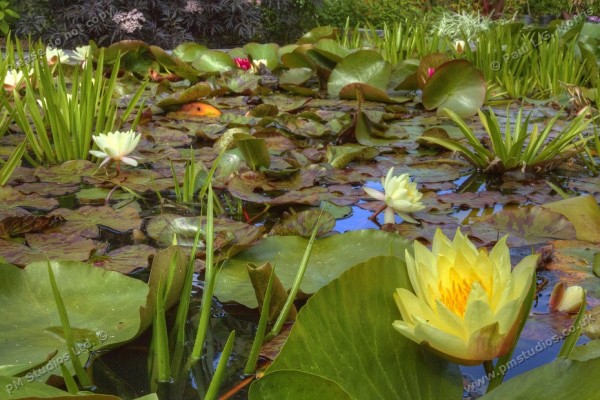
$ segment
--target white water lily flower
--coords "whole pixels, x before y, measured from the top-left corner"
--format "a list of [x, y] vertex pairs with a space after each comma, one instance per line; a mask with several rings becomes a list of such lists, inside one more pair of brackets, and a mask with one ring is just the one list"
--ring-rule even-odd
[[252, 71], [256, 73], [259, 69], [261, 64], [262, 64], [265, 66], [267, 66], [267, 60], [265, 59], [260, 59], [256, 60], [253, 60], [252, 63]]
[[489, 254], [485, 249], [478, 250], [471, 241], [457, 229], [453, 242], [438, 229], [435, 233], [431, 252], [418, 241], [414, 241], [414, 258], [406, 251], [406, 265], [413, 292], [404, 288], [397, 289], [394, 297], [403, 319], [394, 322], [393, 327], [408, 339], [428, 347], [438, 354], [456, 363], [467, 365], [475, 365], [504, 355], [511, 349], [518, 336], [520, 324], [530, 310], [523, 308], [532, 285], [537, 262], [537, 255], [526, 256], [511, 272], [510, 253], [506, 244], [507, 236], [499, 240]]
[[21, 70], [13, 69], [9, 69], [6, 73], [3, 86], [6, 91], [18, 90], [25, 86], [25, 79], [24, 81], [25, 76]]
[[142, 135], [132, 130], [124, 132], [116, 131], [105, 134], [101, 134], [92, 137], [92, 138], [101, 151], [90, 150], [91, 154], [99, 158], [105, 158], [101, 165], [101, 166], [112, 160], [116, 161], [117, 165], [117, 175], [120, 171], [120, 162], [133, 166], [138, 166], [138, 162], [134, 159], [138, 157], [127, 156], [135, 149]]
[[46, 51], [46, 57], [48, 64], [53, 65], [59, 62], [64, 63], [68, 61], [69, 57], [64, 51], [60, 49], [55, 49], [47, 46]]
[[412, 223], [419, 223], [406, 213], [421, 211], [426, 207], [420, 201], [422, 197], [422, 193], [417, 190], [416, 183], [410, 181], [409, 175], [405, 174], [395, 177], [393, 175], [393, 167], [388, 172], [385, 178], [382, 178], [381, 182], [385, 193], [366, 187], [363, 188], [366, 193], [374, 199], [384, 201], [386, 204], [384, 218], [384, 223], [394, 223], [394, 213], [398, 214], [405, 221]]
[[85, 46], [79, 46], [73, 51], [73, 55], [71, 57], [72, 61], [73, 60], [82, 66], [83, 69], [84, 68], [88, 58], [91, 51], [91, 46], [87, 45]]

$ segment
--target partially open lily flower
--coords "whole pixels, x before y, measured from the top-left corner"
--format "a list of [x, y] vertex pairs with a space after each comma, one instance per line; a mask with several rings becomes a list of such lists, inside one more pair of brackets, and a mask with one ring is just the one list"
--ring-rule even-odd
[[139, 165], [135, 159], [139, 157], [128, 156], [135, 148], [140, 141], [141, 135], [133, 130], [124, 132], [116, 131], [105, 134], [101, 134], [92, 137], [92, 138], [101, 151], [90, 150], [91, 154], [99, 158], [105, 158], [101, 165], [101, 166], [112, 160], [116, 161], [117, 165], [117, 175], [120, 173], [120, 162], [133, 166]]
[[466, 45], [465, 41], [461, 40], [457, 40], [454, 44], [455, 49], [458, 54], [462, 54], [464, 51]]
[[46, 51], [46, 57], [48, 64], [53, 65], [59, 63], [64, 63], [68, 61], [69, 57], [64, 51], [60, 49], [55, 49], [47, 46]]
[[554, 287], [549, 300], [549, 308], [551, 312], [558, 312], [577, 313], [583, 304], [585, 297], [585, 290], [580, 286], [573, 286], [565, 287], [564, 282], [559, 282]]
[[395, 177], [393, 175], [393, 169], [392, 167], [381, 181], [385, 193], [367, 187], [363, 188], [368, 195], [377, 200], [385, 201], [383, 208], [377, 211], [374, 215], [375, 216], [385, 209], [384, 220], [386, 224], [395, 222], [394, 213], [398, 214], [404, 221], [412, 223], [419, 223], [415, 219], [408, 215], [408, 213], [424, 210], [425, 206], [420, 201], [423, 195], [416, 189], [416, 183], [410, 181], [409, 175], [405, 174]]
[[76, 47], [71, 58], [73, 60], [79, 64], [83, 68], [84, 68], [88, 58], [91, 51], [91, 46], [87, 45], [85, 46], [80, 46]]
[[485, 249], [478, 250], [471, 241], [457, 229], [453, 242], [438, 229], [435, 234], [431, 251], [415, 240], [413, 257], [406, 251], [406, 262], [409, 276], [414, 292], [401, 287], [393, 294], [403, 319], [394, 322], [393, 327], [412, 341], [427, 346], [437, 354], [459, 364], [474, 365], [502, 356], [510, 350], [517, 339], [520, 324], [530, 311], [524, 307], [532, 284], [536, 267], [537, 255], [526, 256], [511, 272], [509, 249], [506, 244], [507, 236], [499, 240], [489, 254]]
[[9, 69], [6, 73], [3, 86], [5, 90], [11, 92], [15, 90], [19, 90], [25, 86], [25, 76], [21, 70], [13, 69]]
[[252, 66], [249, 59], [245, 58], [234, 58], [234, 61], [239, 68], [243, 70], [249, 70]]
[[256, 73], [257, 71], [258, 73], [261, 64], [265, 66], [267, 66], [267, 60], [265, 59], [256, 59], [258, 60], [253, 60], [252, 65], [252, 71]]

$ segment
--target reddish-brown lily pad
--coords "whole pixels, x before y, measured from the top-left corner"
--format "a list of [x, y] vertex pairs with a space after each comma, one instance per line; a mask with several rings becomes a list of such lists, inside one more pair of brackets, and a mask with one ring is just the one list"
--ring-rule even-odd
[[127, 274], [132, 272], [137, 269], [148, 267], [148, 260], [151, 255], [155, 255], [157, 251], [155, 248], [145, 244], [141, 244], [137, 245], [133, 245], [125, 246], [110, 252], [98, 259], [94, 261], [94, 265], [102, 268]]
[[67, 222], [60, 228], [60, 232], [79, 235], [88, 238], [95, 238], [99, 237], [99, 231], [98, 224], [107, 227], [114, 231], [123, 232], [140, 228], [142, 221], [136, 209], [132, 207], [126, 207], [116, 210], [107, 206], [96, 207], [90, 206], [84, 206], [74, 210], [61, 208], [53, 211], [50, 215], [61, 215]]
[[31, 208], [46, 211], [51, 210], [58, 206], [58, 202], [56, 199], [43, 197], [36, 194], [32, 194], [26, 195], [19, 191], [9, 186], [0, 186], [0, 212], [11, 209], [11, 208], [20, 207]]
[[42, 233], [38, 234], [25, 234], [26, 244], [8, 241], [0, 239], [0, 256], [10, 263], [21, 267], [33, 262], [38, 261], [54, 260], [61, 261], [84, 261], [88, 259], [96, 247], [93, 241], [82, 237], [78, 235], [71, 235], [60, 233]]

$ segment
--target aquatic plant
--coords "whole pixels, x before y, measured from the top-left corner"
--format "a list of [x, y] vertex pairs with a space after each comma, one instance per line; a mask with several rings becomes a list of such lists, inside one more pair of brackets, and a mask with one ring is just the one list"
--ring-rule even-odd
[[385, 178], [380, 179], [384, 190], [384, 193], [364, 186], [363, 190], [370, 196], [378, 200], [384, 201], [386, 203], [374, 214], [373, 218], [382, 211], [385, 210], [384, 219], [384, 223], [394, 223], [394, 213], [398, 214], [404, 221], [412, 223], [418, 223], [419, 222], [407, 214], [409, 213], [423, 210], [425, 207], [421, 202], [422, 195], [416, 187], [416, 183], [411, 182], [408, 174], [403, 174], [399, 176], [393, 176], [393, 167], [388, 172]]
[[393, 295], [403, 318], [394, 322], [394, 328], [409, 339], [432, 349], [435, 353], [459, 364], [474, 365], [503, 356], [512, 348], [519, 334], [519, 325], [529, 312], [524, 306], [533, 283], [537, 259], [536, 255], [526, 257], [511, 271], [509, 250], [506, 244], [507, 236], [503, 237], [489, 253], [484, 249], [478, 250], [471, 241], [458, 230], [452, 242], [438, 229], [435, 234], [431, 252], [418, 241], [414, 241], [414, 256], [406, 252], [407, 269], [414, 292], [401, 288]]
[[503, 133], [496, 116], [491, 108], [488, 112], [478, 111], [479, 118], [485, 129], [489, 142], [488, 146], [484, 145], [475, 135], [472, 128], [468, 127], [464, 120], [451, 110], [444, 110], [448, 115], [458, 126], [471, 148], [449, 139], [428, 137], [423, 139], [457, 152], [475, 167], [485, 172], [502, 173], [508, 170], [520, 168], [522, 169], [547, 170], [552, 168], [563, 160], [583, 151], [586, 143], [591, 136], [575, 141], [593, 120], [587, 118], [586, 108], [564, 128], [560, 134], [552, 134], [553, 129], [561, 114], [557, 113], [540, 131], [537, 124], [530, 128], [530, 115], [523, 120], [523, 109], [521, 108], [515, 118], [514, 127], [511, 127], [511, 123], [508, 119]]
[[[141, 107], [133, 114], [147, 84], [142, 83], [123, 112], [118, 114], [118, 105], [114, 98], [118, 72], [120, 67], [120, 58], [115, 61], [109, 79], [104, 76], [104, 54], [102, 50], [95, 64], [90, 56], [83, 69], [75, 68], [69, 78], [67, 71], [62, 65], [54, 66], [48, 64], [45, 57], [38, 57], [33, 60], [33, 73], [31, 77], [25, 75], [25, 93], [23, 97], [14, 91], [14, 104], [10, 104], [5, 97], [0, 100], [14, 116], [15, 122], [25, 134], [36, 162], [53, 164], [75, 159], [87, 159], [92, 142], [92, 135], [110, 132], [119, 129], [131, 115], [135, 115], [131, 128], [134, 129], [141, 115]], [[19, 68], [23, 71], [29, 71], [29, 66], [24, 65]], [[21, 50], [20, 58], [25, 59]]]
[[92, 136], [92, 138], [100, 150], [90, 150], [89, 152], [96, 157], [104, 159], [100, 166], [106, 165], [109, 161], [115, 161], [117, 174], [120, 174], [120, 166], [121, 162], [133, 166], [137, 166], [136, 156], [128, 156], [135, 148], [139, 142], [141, 135], [133, 130], [127, 131], [118, 131]]
[[552, 291], [549, 301], [549, 310], [552, 312], [556, 311], [560, 312], [577, 313], [580, 309], [585, 300], [585, 291], [581, 286], [575, 285], [567, 287], [562, 281], [556, 284]]

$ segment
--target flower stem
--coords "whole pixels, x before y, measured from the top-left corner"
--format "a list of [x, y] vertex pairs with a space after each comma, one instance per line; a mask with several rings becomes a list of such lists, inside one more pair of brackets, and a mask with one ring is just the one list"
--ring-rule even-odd
[[492, 375], [494, 371], [494, 367], [493, 362], [492, 360], [485, 360], [483, 363], [484, 369], [487, 375], [490, 376]]
[[370, 218], [368, 219], [375, 220], [378, 215], [387, 208], [387, 204], [384, 203], [381, 207], [374, 212], [372, 216], [368, 217]]

